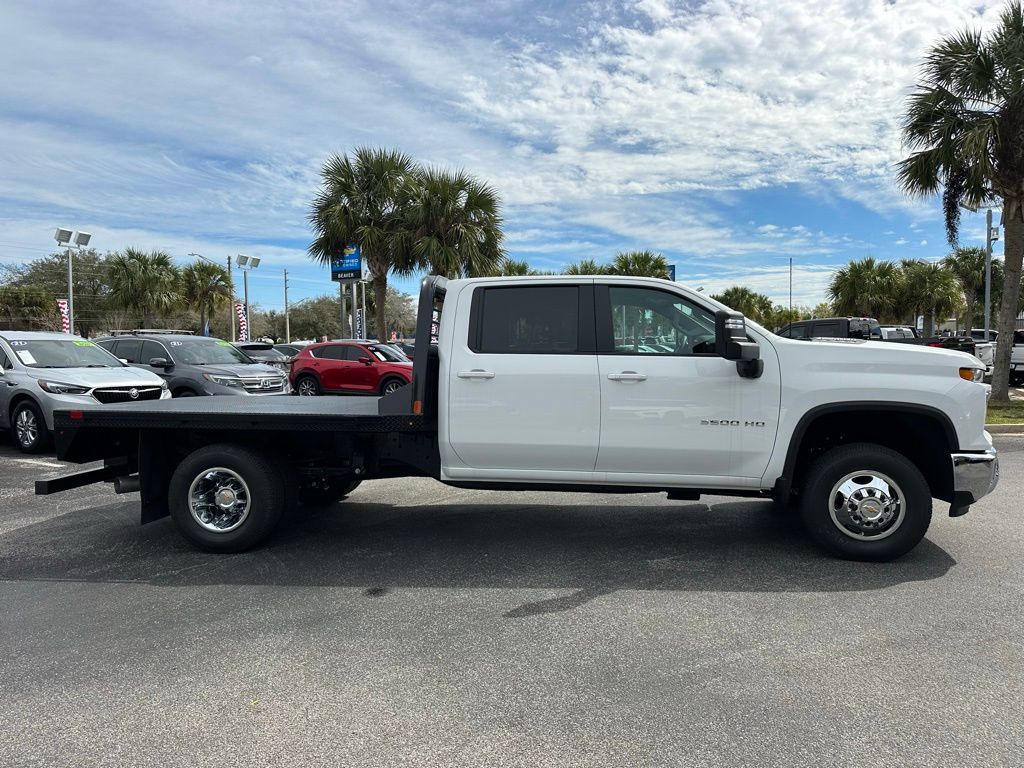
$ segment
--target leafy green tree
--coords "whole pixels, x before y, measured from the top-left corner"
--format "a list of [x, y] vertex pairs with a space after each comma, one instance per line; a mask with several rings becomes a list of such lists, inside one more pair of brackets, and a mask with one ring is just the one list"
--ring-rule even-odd
[[931, 336], [934, 332], [936, 318], [942, 320], [961, 310], [965, 304], [963, 290], [957, 276], [942, 264], [923, 261], [904, 261], [900, 266], [906, 295], [914, 307], [918, 308], [924, 317], [924, 336]]
[[889, 262], [877, 261], [871, 256], [863, 259], [852, 261], [837, 271], [830, 282], [829, 291], [830, 302], [835, 313], [842, 316], [866, 316], [878, 318], [886, 318], [895, 310], [901, 277], [899, 271], [895, 265]]
[[668, 279], [669, 275], [669, 266], [666, 258], [662, 255], [649, 250], [636, 250], [617, 253], [608, 271], [612, 274], [637, 277], [652, 277]]
[[290, 328], [292, 338], [298, 340], [318, 340], [323, 337], [331, 339], [340, 338], [340, 300], [338, 296], [325, 295], [293, 303], [289, 309]]
[[826, 318], [834, 315], [835, 311], [830, 301], [820, 302], [820, 303], [806, 312], [802, 313], [802, 319]]
[[740, 312], [745, 316], [757, 322], [768, 325], [773, 322], [774, 307], [769, 297], [742, 286], [732, 286], [721, 293], [711, 297], [735, 311]]
[[899, 164], [899, 181], [907, 193], [929, 197], [941, 190], [948, 240], [955, 246], [958, 238], [960, 205], [981, 206], [1001, 201], [1005, 234], [1004, 293], [997, 326], [1000, 333], [996, 351], [992, 395], [995, 400], [1008, 401], [1009, 366], [1024, 254], [1024, 59], [1024, 11], [1019, 0], [1011, 0], [1002, 12], [998, 26], [986, 35], [975, 29], [965, 29], [939, 40], [926, 55], [918, 84], [909, 100], [903, 126], [903, 138], [912, 154]]
[[498, 195], [494, 189], [462, 170], [453, 171], [428, 168], [416, 170], [410, 204], [405, 212], [405, 225], [399, 232], [399, 252], [417, 266], [436, 274], [451, 278], [481, 276], [495, 273], [504, 258], [502, 220]]
[[[106, 319], [109, 310], [108, 257], [100, 254], [94, 248], [82, 251], [72, 250], [75, 330], [80, 333], [88, 336], [105, 327]], [[67, 255], [62, 251], [19, 265], [0, 265], [0, 282], [13, 288], [38, 289], [46, 295], [56, 311], [56, 298], [67, 298]]]
[[180, 274], [167, 253], [157, 250], [147, 253], [139, 249], [130, 247], [121, 252], [113, 254], [109, 259], [109, 276], [112, 305], [130, 311], [141, 317], [142, 327], [151, 327], [155, 317], [163, 317], [182, 305]]
[[395, 150], [358, 147], [350, 155], [331, 156], [321, 170], [322, 185], [312, 204], [309, 220], [316, 236], [308, 250], [310, 257], [328, 266], [334, 257], [340, 257], [350, 243], [359, 243], [363, 258], [372, 273], [372, 286], [375, 299], [377, 328], [385, 328], [384, 310], [389, 274], [411, 275], [418, 264], [411, 247], [413, 238], [409, 230], [412, 208], [416, 197], [419, 169], [410, 156]]
[[58, 313], [54, 299], [39, 287], [11, 286], [0, 286], [0, 323], [7, 328], [16, 330], [31, 329], [57, 330], [59, 326]]
[[200, 331], [205, 328], [207, 317], [212, 318], [216, 312], [230, 306], [231, 300], [231, 290], [227, 269], [218, 265], [204, 261], [197, 261], [181, 269], [181, 286], [182, 296], [189, 309], [200, 314]]
[[563, 273], [567, 275], [584, 276], [603, 275], [610, 274], [610, 267], [598, 264], [594, 259], [585, 259], [578, 262], [572, 263], [567, 266]]

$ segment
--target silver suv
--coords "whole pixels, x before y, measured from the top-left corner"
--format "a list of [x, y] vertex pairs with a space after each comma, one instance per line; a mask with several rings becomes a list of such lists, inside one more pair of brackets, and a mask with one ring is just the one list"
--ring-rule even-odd
[[69, 334], [13, 331], [0, 331], [0, 427], [10, 427], [15, 442], [24, 453], [38, 453], [47, 449], [51, 441], [54, 410], [109, 403], [162, 399], [171, 397], [168, 386], [155, 374], [125, 365], [93, 342]]

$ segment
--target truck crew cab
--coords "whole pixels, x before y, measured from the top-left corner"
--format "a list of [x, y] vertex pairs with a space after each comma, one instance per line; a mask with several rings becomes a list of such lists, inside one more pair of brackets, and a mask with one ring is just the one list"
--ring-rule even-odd
[[920, 542], [930, 523], [933, 497], [949, 503], [950, 514], [957, 517], [994, 488], [998, 477], [997, 455], [984, 428], [986, 393], [976, 359], [960, 352], [848, 339], [803, 341], [779, 337], [705, 296], [672, 282], [641, 277], [424, 278], [421, 288], [412, 383], [382, 398], [232, 398], [208, 398], [57, 412], [56, 435], [59, 457], [78, 463], [104, 459], [104, 467], [37, 483], [37, 493], [48, 493], [102, 480], [114, 480], [116, 491], [141, 490], [142, 523], [170, 515], [183, 534], [205, 550], [240, 552], [265, 540], [293, 503], [337, 501], [364, 479], [425, 475], [457, 487], [531, 491], [664, 492], [674, 499], [697, 499], [703, 494], [773, 498], [781, 505], [794, 504], [815, 542], [836, 556], [883, 561], [900, 556]]

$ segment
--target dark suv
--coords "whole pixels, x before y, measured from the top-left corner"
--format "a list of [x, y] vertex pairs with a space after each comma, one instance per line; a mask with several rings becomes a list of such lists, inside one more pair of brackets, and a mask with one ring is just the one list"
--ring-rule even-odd
[[286, 374], [276, 367], [256, 362], [228, 342], [214, 338], [180, 334], [143, 333], [139, 332], [99, 339], [95, 342], [129, 364], [155, 372], [167, 382], [174, 397], [209, 395], [281, 395], [290, 393], [290, 386]]

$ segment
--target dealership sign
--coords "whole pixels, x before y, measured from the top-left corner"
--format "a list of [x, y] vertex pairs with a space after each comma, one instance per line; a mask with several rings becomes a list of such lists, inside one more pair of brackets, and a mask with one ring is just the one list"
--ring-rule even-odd
[[359, 244], [349, 244], [344, 249], [341, 255], [331, 258], [331, 280], [340, 282], [360, 280], [362, 275], [362, 267], [361, 250]]

